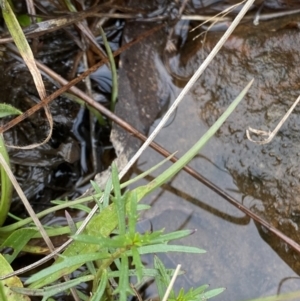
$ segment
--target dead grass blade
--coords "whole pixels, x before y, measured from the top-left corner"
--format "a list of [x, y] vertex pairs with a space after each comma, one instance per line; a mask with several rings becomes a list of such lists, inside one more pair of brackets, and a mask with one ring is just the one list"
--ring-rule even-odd
[[157, 126], [142, 146], [120, 173], [120, 178], [122, 178], [128, 171], [134, 163], [135, 163], [142, 153], [149, 145], [152, 142], [159, 132], [165, 125], [169, 118], [177, 107], [181, 101], [191, 88], [207, 67], [219, 51], [223, 45], [240, 22], [251, 6], [255, 0], [248, 0], [243, 7], [230, 26], [215, 46], [211, 52], [186, 85], [165, 115]]
[[55, 249], [49, 237], [46, 232], [41, 223], [37, 217], [25, 195], [18, 183], [12, 172], [10, 168], [1, 153], [0, 155], [0, 163], [3, 167], [13, 185], [16, 190], [26, 209], [42, 236], [49, 249], [53, 251]]
[[[59, 89], [39, 103], [25, 112], [21, 115], [8, 122], [0, 127], [0, 134], [8, 130], [20, 122], [24, 120], [29, 117], [37, 111], [47, 105], [56, 98], [65, 92], [85, 78], [87, 76], [98, 69], [98, 68], [104, 64], [109, 63], [108, 57], [96, 64], [76, 78], [69, 82], [64, 86]], [[129, 48], [136, 43], [138, 43], [164, 26], [165, 25], [161, 24], [146, 32], [135, 39], [129, 42], [117, 50], [113, 53], [114, 57], [118, 55], [122, 52]], [[107, 117], [111, 118], [110, 110], [107, 110]]]
[[[281, 120], [272, 132], [268, 131], [268, 132], [260, 130], [254, 129], [250, 127], [246, 130], [246, 134], [248, 139], [252, 142], [257, 144], [260, 145], [266, 144], [272, 141], [272, 140], [280, 129], [284, 123], [290, 115], [300, 100], [300, 96], [299, 96], [291, 107], [283, 117]], [[267, 138], [260, 141], [256, 141], [251, 138], [250, 133], [251, 132], [257, 135], [258, 136], [267, 136]]]
[[[44, 84], [42, 78], [41, 74], [36, 66], [34, 57], [30, 47], [18, 22], [7, 0], [1, 0], [1, 4], [2, 12], [6, 25], [24, 61], [33, 77], [34, 82], [39, 95], [42, 101], [47, 96]], [[45, 140], [41, 143], [36, 143], [26, 146], [16, 146], [8, 145], [12, 148], [23, 149], [31, 149], [41, 145], [47, 142], [51, 138], [53, 126], [53, 119], [48, 106], [44, 106], [44, 110], [50, 126], [48, 135]]]

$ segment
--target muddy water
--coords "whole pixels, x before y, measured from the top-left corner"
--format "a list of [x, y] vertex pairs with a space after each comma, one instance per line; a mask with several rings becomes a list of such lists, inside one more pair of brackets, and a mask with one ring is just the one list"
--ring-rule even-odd
[[[182, 286], [188, 288], [207, 283], [213, 288], [225, 286], [227, 290], [215, 300], [222, 300], [239, 301], [260, 296], [276, 294], [277, 290], [288, 291], [299, 288], [299, 280], [291, 279], [284, 281], [287, 277], [298, 276], [260, 236], [254, 223], [210, 190], [183, 172], [181, 172], [162, 189], [153, 194], [145, 201], [153, 206], [143, 217], [149, 220], [155, 230], [163, 228], [167, 231], [183, 229], [197, 229], [196, 233], [180, 242], [189, 245], [205, 249], [208, 253], [199, 255], [175, 254], [162, 257], [168, 267], [175, 267], [179, 262], [187, 273], [176, 281], [178, 287]], [[156, 140], [160, 144], [167, 146], [172, 151], [179, 150], [179, 156], [189, 149], [201, 136], [208, 127], [199, 119], [197, 103], [190, 96], [185, 98], [177, 113], [175, 121], [171, 125], [164, 129]], [[194, 168], [241, 202], [259, 202], [259, 200], [243, 194], [235, 184], [232, 177], [225, 168], [221, 152], [222, 144], [218, 138], [213, 138], [197, 157], [189, 164]], [[138, 170], [145, 170], [163, 159], [151, 150], [147, 150], [139, 161]], [[159, 171], [153, 175], [158, 175]], [[283, 281], [283, 286], [279, 285]]]
[[[296, 108], [272, 142], [266, 145], [257, 145], [247, 140], [245, 130], [249, 127], [265, 130], [272, 130], [292, 104], [300, 93], [299, 76], [299, 31], [295, 29], [292, 22], [298, 22], [299, 16], [295, 18], [272, 22], [258, 28], [253, 28], [250, 24], [246, 24], [232, 36], [180, 106], [173, 124], [163, 130], [157, 141], [172, 151], [179, 150], [181, 154], [191, 146], [216, 120], [249, 81], [255, 77], [254, 86], [234, 113], [222, 127], [216, 137], [212, 139], [199, 156], [192, 161], [191, 166], [232, 195], [290, 237], [299, 243], [299, 170], [299, 108]], [[202, 247], [209, 252], [202, 256], [174, 255], [168, 257], [170, 267], [180, 262], [189, 274], [181, 281], [186, 287], [209, 282], [213, 287], [226, 286], [228, 290], [217, 300], [241, 300], [299, 288], [299, 280], [292, 279], [299, 273], [298, 256], [292, 253], [283, 243], [269, 236], [266, 230], [262, 229], [200, 184], [186, 175], [181, 173], [163, 189], [146, 200], [153, 206], [153, 210], [144, 216], [152, 219], [152, 223], [155, 229], [162, 227], [169, 229], [197, 228], [199, 232], [184, 241], [189, 245]], [[185, 77], [194, 72], [221, 36], [217, 33], [208, 35], [203, 48], [200, 40], [193, 41], [190, 37], [187, 43], [180, 51], [181, 61], [176, 72]], [[149, 151], [141, 159], [139, 168], [143, 170], [155, 164], [160, 158]]]
[[[299, 78], [300, 79], [299, 67], [300, 58], [298, 50], [299, 41], [299, 30], [282, 28], [273, 33], [274, 23], [269, 25], [253, 31], [245, 37], [242, 30], [231, 37], [225, 47], [194, 87], [192, 93], [198, 108], [199, 117], [209, 126], [213, 123], [251, 78], [255, 79], [254, 85], [241, 104], [218, 133], [218, 137], [222, 143], [222, 155], [225, 166], [239, 188], [246, 195], [252, 196], [262, 201], [252, 204], [245, 204], [299, 243], [300, 237], [298, 232], [299, 212], [299, 174], [298, 170], [299, 158], [299, 150], [298, 146], [300, 139], [299, 133], [300, 125], [298, 116], [300, 108], [296, 107], [293, 113], [270, 144], [258, 145], [249, 141], [246, 137], [245, 130], [249, 127], [265, 130], [273, 130], [281, 118], [300, 94]], [[199, 49], [194, 55], [195, 47], [190, 53], [191, 44], [181, 53], [187, 70], [192, 70], [196, 64], [201, 61], [214, 43], [214, 37], [206, 43], [205, 49]], [[259, 140], [263, 138], [252, 135], [253, 139]], [[295, 17], [293, 21], [298, 22], [300, 18]]]

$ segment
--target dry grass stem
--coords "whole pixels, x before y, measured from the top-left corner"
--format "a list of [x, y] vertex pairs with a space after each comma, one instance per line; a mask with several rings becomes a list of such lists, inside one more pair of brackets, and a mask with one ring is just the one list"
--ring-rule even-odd
[[164, 296], [162, 300], [163, 301], [167, 301], [167, 300], [172, 289], [175, 281], [179, 273], [181, 267], [180, 263], [179, 265], [177, 265], [176, 269], [170, 282], [168, 286]]
[[1, 153], [0, 156], [0, 163], [3, 167], [13, 185], [16, 190], [26, 209], [42, 236], [45, 242], [49, 249], [49, 250], [54, 251], [55, 249], [49, 237], [40, 221], [37, 217], [35, 213], [25, 195], [23, 191], [17, 181], [10, 168], [6, 162], [4, 158]]
[[[255, 143], [259, 145], [267, 144], [267, 143], [271, 142], [274, 137], [292, 112], [300, 100], [300, 96], [299, 96], [294, 103], [281, 120], [273, 131], [273, 132], [268, 131], [268, 132], [260, 130], [254, 129], [250, 127], [246, 130], [246, 133], [247, 137], [250, 141]], [[251, 132], [259, 136], [267, 136], [269, 137], [261, 141], [256, 141], [251, 138], [250, 133]]]
[[230, 26], [213, 49], [183, 89], [177, 98], [152, 133], [137, 152], [120, 173], [120, 178], [122, 178], [128, 171], [141, 155], [144, 151], [154, 139], [165, 125], [169, 118], [173, 113], [179, 104], [210, 63], [224, 44], [234, 30], [240, 22], [255, 0], [248, 0], [244, 6], [234, 20]]
[[[237, 7], [243, 4], [246, 0], [244, 0], [240, 2], [227, 8], [214, 16], [207, 18], [200, 24], [192, 29], [191, 32], [192, 32], [202, 26], [209, 22], [213, 22], [212, 23], [209, 28], [218, 22], [226, 21], [231, 20], [231, 19], [224, 17], [232, 11]], [[196, 38], [195, 36], [194, 40]]]

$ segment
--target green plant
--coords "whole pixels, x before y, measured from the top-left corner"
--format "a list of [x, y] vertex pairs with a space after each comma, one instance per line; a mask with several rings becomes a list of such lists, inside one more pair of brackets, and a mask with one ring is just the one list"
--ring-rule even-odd
[[[1, 189], [0, 212], [0, 227], [5, 222], [10, 206], [12, 194], [12, 185], [4, 169], [1, 164], [0, 168], [1, 184]], [[22, 114], [22, 112], [12, 106], [8, 104], [3, 103], [1, 104], [0, 105], [0, 118], [3, 118], [8, 116]], [[10, 163], [8, 162], [10, 162], [6, 147], [4, 141], [3, 137], [4, 136], [0, 135], [0, 152], [2, 155], [5, 161], [9, 166]]]
[[[166, 284], [167, 275], [160, 264], [156, 269], [147, 269], [143, 266], [140, 256], [144, 254], [162, 252], [181, 252], [204, 253], [201, 249], [183, 246], [169, 245], [170, 241], [189, 235], [191, 231], [187, 230], [166, 234], [162, 231], [140, 234], [135, 231], [135, 226], [138, 218], [137, 211], [145, 206], [137, 205], [142, 198], [160, 186], [173, 176], [196, 155], [205, 144], [215, 133], [241, 100], [251, 86], [251, 81], [218, 120], [196, 144], [178, 161], [146, 186], [141, 186], [131, 191], [127, 191], [122, 195], [116, 167], [112, 167], [112, 180], [107, 182], [106, 188], [103, 193], [98, 186], [94, 188], [101, 197], [102, 203], [97, 200], [100, 210], [91, 220], [82, 234], [74, 236], [75, 241], [60, 255], [52, 266], [35, 274], [26, 281], [28, 288], [10, 288], [15, 292], [32, 295], [42, 295], [44, 300], [60, 291], [67, 290], [82, 282], [93, 281], [91, 300], [100, 300], [102, 295], [107, 299], [112, 300], [112, 294], [117, 294], [119, 299], [123, 301], [127, 300], [127, 294], [133, 293], [129, 280], [130, 275], [136, 276], [139, 283], [145, 276], [155, 277], [156, 281], [160, 283], [159, 288]], [[220, 292], [221, 290], [204, 293], [206, 286], [186, 293], [181, 291], [178, 297], [172, 296], [177, 300], [186, 300], [196, 298], [197, 300], [206, 299]], [[63, 276], [71, 273], [84, 264], [88, 267], [89, 274], [61, 283], [48, 286]], [[119, 278], [118, 286], [114, 291], [108, 282], [113, 277]], [[131, 260], [135, 269], [129, 269], [129, 260]], [[117, 271], [111, 271], [112, 263], [117, 267]], [[80, 294], [84, 301], [89, 298]], [[109, 193], [113, 186], [113, 195]], [[163, 276], [156, 277], [160, 272]], [[109, 206], [109, 199], [113, 201]]]
[[[71, 281], [38, 289], [32, 288], [27, 289], [21, 288], [13, 288], [13, 292], [32, 295], [42, 295], [44, 300], [56, 294], [58, 290], [66, 290], [84, 281], [93, 281], [92, 288], [92, 297], [88, 300], [100, 300], [104, 294], [107, 300], [114, 300], [114, 295], [118, 295], [118, 299], [123, 301], [127, 300], [127, 294], [135, 295], [129, 281], [129, 276], [136, 276], [138, 284], [142, 282], [144, 278], [154, 277], [160, 292], [162, 292], [164, 287], [169, 283], [169, 278], [173, 271], [171, 270], [166, 270], [162, 263], [156, 257], [154, 269], [145, 268], [141, 259], [141, 255], [150, 253], [175, 252], [204, 253], [204, 250], [197, 248], [178, 245], [168, 245], [170, 241], [184, 237], [193, 233], [193, 230], [185, 230], [164, 234], [163, 230], [159, 231], [149, 232], [142, 234], [136, 231], [136, 225], [138, 218], [138, 201], [136, 193], [127, 191], [122, 196], [116, 168], [113, 165], [112, 174], [113, 194], [111, 198], [113, 202], [113, 211], [117, 218], [117, 226], [112, 237], [108, 237], [100, 232], [93, 235], [80, 234], [73, 238], [82, 245], [94, 245], [98, 248], [97, 252], [65, 257], [61, 262], [43, 270], [30, 277], [25, 284], [30, 284], [46, 278], [57, 273], [64, 274], [71, 266], [79, 264], [86, 264], [91, 275], [79, 277]], [[207, 299], [223, 291], [225, 289], [220, 289], [204, 292], [207, 286], [200, 289], [192, 290], [185, 294], [181, 290], [177, 298], [173, 291], [172, 296], [173, 300], [202, 300]], [[118, 285], [116, 289], [112, 289], [109, 282], [113, 278], [118, 278]], [[101, 206], [103, 210], [111, 207], [107, 203]], [[113, 263], [118, 268], [114, 271], [110, 270]], [[135, 269], [128, 268], [130, 260]]]

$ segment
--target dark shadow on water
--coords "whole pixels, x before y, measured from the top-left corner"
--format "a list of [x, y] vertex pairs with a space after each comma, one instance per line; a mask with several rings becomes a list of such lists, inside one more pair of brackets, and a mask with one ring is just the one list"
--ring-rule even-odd
[[[156, 195], [151, 204], [152, 206], [161, 198], [165, 191], [167, 191], [173, 194], [178, 196], [191, 204], [192, 204], [219, 218], [234, 224], [241, 225], [248, 225], [250, 221], [250, 218], [246, 215], [242, 217], [238, 217], [231, 215], [230, 215], [215, 208], [205, 203], [200, 200], [193, 197], [191, 195], [172, 186], [171, 182], [176, 176], [169, 182], [161, 186], [162, 190]], [[148, 176], [144, 178], [150, 182], [155, 178], [149, 175]], [[143, 171], [139, 170], [136, 166], [135, 171], [138, 174], [142, 172]], [[201, 185], [200, 182], [199, 185]]]

